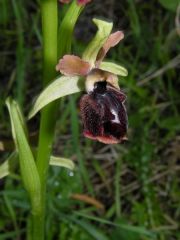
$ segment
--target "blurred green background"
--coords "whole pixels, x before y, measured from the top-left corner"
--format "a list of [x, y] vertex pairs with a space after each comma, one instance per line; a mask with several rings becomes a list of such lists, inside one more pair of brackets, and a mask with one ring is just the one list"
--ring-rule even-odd
[[[156, 239], [161, 240], [180, 240], [180, 121], [179, 114], [180, 100], [179, 96], [180, 88], [180, 7], [177, 0], [153, 0], [149, 1], [137, 0], [95, 0], [86, 7], [77, 24], [73, 41], [73, 53], [80, 56], [88, 42], [96, 31], [91, 21], [93, 17], [100, 17], [114, 21], [114, 30], [123, 30], [126, 38], [117, 46], [108, 53], [107, 58], [125, 66], [129, 73], [128, 77], [119, 79], [120, 86], [127, 95], [126, 104], [129, 118], [128, 143], [115, 145], [106, 145], [86, 139], [82, 136], [82, 126], [79, 114], [79, 99], [82, 94], [76, 94], [62, 99], [60, 103], [54, 145], [54, 154], [72, 159], [76, 165], [76, 169], [73, 173], [65, 169], [51, 166], [48, 182], [46, 239], [76, 240], [142, 240]], [[5, 99], [11, 94], [21, 105], [26, 116], [32, 105], [33, 101], [42, 88], [42, 64], [41, 60], [42, 42], [39, 1], [7, 0], [0, 0], [0, 160], [1, 164], [13, 150], [9, 117], [5, 105]], [[0, 180], [0, 239], [25, 239], [25, 236], [29, 206], [27, 195], [22, 185], [17, 165], [17, 171], [8, 177]], [[32, 137], [32, 142], [35, 146], [38, 133], [39, 115], [27, 123]], [[59, 5], [60, 19], [64, 15], [68, 6]], [[91, 199], [92, 203], [85, 201], [88, 195]], [[5, 143], [5, 150], [1, 145]]]

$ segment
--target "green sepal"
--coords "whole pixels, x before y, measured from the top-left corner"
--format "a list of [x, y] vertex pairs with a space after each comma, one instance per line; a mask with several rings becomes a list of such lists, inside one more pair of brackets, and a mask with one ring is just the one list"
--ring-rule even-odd
[[99, 69], [110, 72], [116, 75], [121, 76], [127, 76], [128, 74], [128, 73], [127, 69], [123, 67], [120, 65], [110, 62], [101, 62], [100, 67], [99, 65]]
[[113, 23], [94, 18], [93, 21], [97, 27], [98, 29], [98, 30], [95, 36], [91, 41], [85, 50], [83, 54], [82, 59], [90, 63], [92, 66], [93, 67], [97, 57], [99, 51], [102, 47], [106, 41], [110, 34], [113, 26]]

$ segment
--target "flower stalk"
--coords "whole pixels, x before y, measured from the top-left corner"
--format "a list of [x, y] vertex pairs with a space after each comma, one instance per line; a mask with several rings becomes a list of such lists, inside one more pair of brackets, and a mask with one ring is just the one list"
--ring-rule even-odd
[[[43, 42], [43, 82], [44, 86], [45, 86], [56, 77], [56, 73], [53, 65], [57, 62], [57, 39], [58, 21], [57, 0], [42, 0], [41, 3], [42, 22]], [[53, 106], [55, 104], [51, 104], [42, 111], [41, 115], [40, 130], [38, 150], [37, 159], [37, 164], [38, 170], [40, 177], [41, 184], [45, 186], [45, 181], [47, 173], [49, 162], [49, 158], [51, 150], [52, 141], [54, 133], [55, 117], [55, 110]]]
[[[39, 140], [38, 147], [37, 158], [36, 162], [41, 184], [41, 212], [37, 215], [33, 217], [32, 222], [33, 240], [36, 239], [40, 240], [44, 239], [45, 219], [45, 210], [46, 188], [46, 181], [49, 163], [52, 144], [54, 134], [55, 122], [56, 109], [54, 103], [50, 103], [41, 113]], [[58, 8], [57, 4], [58, 4], [56, 0], [41, 0], [42, 27], [43, 41], [43, 85], [46, 86], [50, 81], [56, 77], [56, 73], [54, 67], [57, 60], [57, 44], [58, 22]]]

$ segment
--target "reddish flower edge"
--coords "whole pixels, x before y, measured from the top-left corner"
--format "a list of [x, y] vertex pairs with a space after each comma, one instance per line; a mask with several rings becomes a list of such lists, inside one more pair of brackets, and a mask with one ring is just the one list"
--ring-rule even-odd
[[120, 139], [117, 139], [112, 136], [93, 136], [90, 132], [86, 131], [84, 131], [83, 134], [84, 136], [90, 139], [99, 141], [100, 142], [106, 144], [115, 144], [123, 142], [128, 140], [129, 139], [125, 136]]

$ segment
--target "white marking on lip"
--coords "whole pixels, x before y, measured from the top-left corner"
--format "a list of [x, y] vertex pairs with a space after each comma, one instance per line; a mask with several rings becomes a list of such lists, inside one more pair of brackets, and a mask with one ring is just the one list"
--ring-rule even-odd
[[111, 121], [115, 123], [120, 123], [119, 117], [118, 116], [114, 109], [112, 109], [111, 112], [115, 117], [116, 118]]

